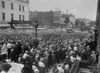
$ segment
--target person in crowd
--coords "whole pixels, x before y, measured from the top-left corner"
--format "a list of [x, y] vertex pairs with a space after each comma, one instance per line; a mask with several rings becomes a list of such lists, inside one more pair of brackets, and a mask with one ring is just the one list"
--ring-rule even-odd
[[1, 73], [8, 73], [8, 72], [12, 66], [9, 64], [5, 62], [6, 63], [2, 63], [1, 66]]
[[18, 59], [18, 63], [24, 64], [23, 63], [23, 54], [20, 54]]
[[64, 73], [64, 70], [62, 66], [60, 65], [58, 65], [57, 70], [58, 68], [58, 73]]
[[14, 52], [14, 49], [11, 49], [11, 61], [13, 62], [17, 61], [15, 60], [16, 56]]
[[8, 59], [10, 59], [11, 49], [11, 45], [12, 47], [11, 41], [8, 41], [7, 45], [8, 55]]
[[[68, 72], [76, 60], [77, 60], [82, 63], [89, 63], [89, 61], [92, 60], [88, 58], [92, 57], [90, 58], [95, 59], [95, 53], [91, 51], [91, 46], [88, 44], [93, 41], [91, 41], [86, 39], [86, 41], [83, 40], [86, 38], [82, 36], [84, 35], [73, 34], [75, 35], [70, 34], [66, 35], [63, 35], [55, 33], [44, 34], [40, 36], [41, 38], [42, 39], [38, 41], [36, 38], [35, 41], [32, 33], [32, 35], [28, 34], [21, 33], [23, 34], [17, 33], [19, 34], [13, 33], [15, 34], [2, 35], [4, 36], [8, 39], [6, 40], [7, 44], [8, 58], [9, 60], [10, 58], [12, 62], [13, 61], [20, 63], [25, 65], [24, 66], [22, 70], [23, 73], [30, 71], [31, 71], [34, 73], [44, 73], [49, 71], [49, 69], [54, 68], [53, 71], [55, 73], [61, 73]], [[60, 65], [56, 67], [55, 65], [60, 63], [65, 65], [63, 66]], [[35, 64], [32, 67], [32, 65], [34, 62]], [[28, 69], [28, 71], [25, 70]], [[66, 37], [67, 36], [69, 37]], [[11, 41], [8, 41], [9, 40]], [[32, 70], [33, 68], [33, 71]]]
[[42, 59], [40, 59], [40, 61], [38, 63], [40, 73], [45, 73], [45, 66], [43, 62], [42, 63]]
[[34, 72], [35, 73], [39, 73], [39, 71], [37, 67], [36, 67], [34, 63], [33, 62], [32, 68]]
[[24, 73], [32, 73], [32, 70], [31, 66], [30, 66], [28, 61], [26, 61], [23, 68], [22, 68], [21, 72]]
[[70, 55], [71, 67], [73, 65], [76, 60], [76, 55], [77, 54], [73, 53]]
[[27, 63], [26, 62], [27, 60], [30, 65], [30, 59], [29, 52], [27, 50], [23, 55], [22, 59], [23, 57], [23, 64]]
[[7, 51], [7, 47], [6, 43], [3, 43], [3, 46], [1, 48], [1, 52], [3, 60], [5, 60], [7, 57], [7, 53], [8, 55]]
[[58, 73], [57, 65], [55, 65], [53, 71], [52, 69], [52, 73]]
[[52, 65], [53, 67], [56, 63], [56, 58], [53, 50], [51, 54], [52, 58]]
[[69, 63], [64, 63], [64, 71], [65, 73], [69, 73], [69, 68], [70, 70]]
[[26, 50], [23, 56], [23, 59], [27, 59], [25, 58], [29, 57], [29, 52], [27, 51]]

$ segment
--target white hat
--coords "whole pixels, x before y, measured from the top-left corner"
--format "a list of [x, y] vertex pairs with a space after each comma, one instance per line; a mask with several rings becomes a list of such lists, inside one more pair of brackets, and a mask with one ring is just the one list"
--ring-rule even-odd
[[42, 62], [40, 62], [38, 63], [39, 67], [45, 67], [44, 63]]

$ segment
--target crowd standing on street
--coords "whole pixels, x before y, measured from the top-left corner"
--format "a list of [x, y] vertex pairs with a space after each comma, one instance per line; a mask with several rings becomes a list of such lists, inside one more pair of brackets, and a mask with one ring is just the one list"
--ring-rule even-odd
[[[76, 35], [74, 36], [65, 36], [49, 33], [51, 34], [48, 34], [41, 36], [41, 39], [33, 39], [33, 37], [29, 35], [23, 34], [13, 34], [7, 35], [9, 34], [3, 35], [0, 38], [1, 42], [0, 43], [0, 53], [1, 51], [0, 57], [0, 61], [4, 61], [9, 60], [14, 63], [20, 63], [24, 65], [24, 66], [21, 71], [23, 73], [45, 73], [49, 72], [50, 69], [52, 69], [52, 73], [70, 73], [70, 71], [73, 65], [76, 61], [78, 61], [80, 62], [79, 67], [87, 67], [93, 63], [97, 63], [98, 57], [98, 53], [95, 48], [96, 48], [96, 43], [93, 37], [94, 36], [86, 38], [83, 36]], [[64, 39], [67, 38], [67, 40]], [[1, 70], [2, 72], [2, 69]]]

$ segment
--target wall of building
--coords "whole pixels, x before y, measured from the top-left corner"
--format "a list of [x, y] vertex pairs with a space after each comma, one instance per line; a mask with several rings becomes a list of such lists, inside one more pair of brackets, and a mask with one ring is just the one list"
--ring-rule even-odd
[[38, 12], [37, 11], [31, 12], [33, 11], [30, 11], [29, 16], [29, 20], [32, 21], [36, 20], [38, 15]]
[[61, 20], [61, 14], [62, 16], [61, 11], [55, 11], [53, 12], [54, 14], [53, 23], [56, 24], [60, 24], [61, 23], [60, 18]]
[[[14, 16], [14, 20], [19, 20], [19, 15], [21, 15], [21, 20], [23, 20], [23, 14], [24, 16], [24, 20], [27, 21], [29, 20], [29, 3], [21, 2], [17, 0], [0, 0], [0, 22], [3, 21], [2, 18], [2, 13], [5, 13], [5, 21], [10, 22], [11, 20], [11, 14], [15, 15]], [[6, 2], [5, 3], [5, 8], [2, 8], [2, 1]], [[11, 3], [13, 3], [13, 11], [11, 8]], [[21, 11], [19, 11], [19, 5], [21, 5], [21, 9]], [[23, 9], [22, 5], [23, 7], [24, 5], [24, 12], [22, 9]]]
[[45, 25], [49, 26], [49, 25], [53, 24], [53, 12], [49, 11], [51, 12], [38, 12], [38, 17], [37, 15], [39, 22], [42, 24], [40, 25]]
[[54, 26], [56, 24], [64, 24], [64, 20], [66, 19], [62, 18], [62, 16], [61, 11], [47, 11], [43, 12], [39, 11], [33, 11], [35, 12], [30, 12], [30, 20], [35, 21], [33, 20], [37, 19], [41, 27], [41, 25], [44, 26], [42, 25], [47, 26], [52, 26], [53, 25]]

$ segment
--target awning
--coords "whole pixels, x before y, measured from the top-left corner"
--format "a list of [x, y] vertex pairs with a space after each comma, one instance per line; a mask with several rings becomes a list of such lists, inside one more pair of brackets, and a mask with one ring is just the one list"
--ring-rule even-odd
[[10, 25], [8, 24], [0, 24], [0, 27], [10, 27]]
[[7, 24], [7, 22], [5, 21], [0, 21], [0, 24]]
[[28, 29], [33, 29], [33, 27], [32, 26], [24, 27], [18, 26], [17, 28], [15, 25], [15, 28], [22, 29], [22, 28], [25, 29], [23, 28]]

